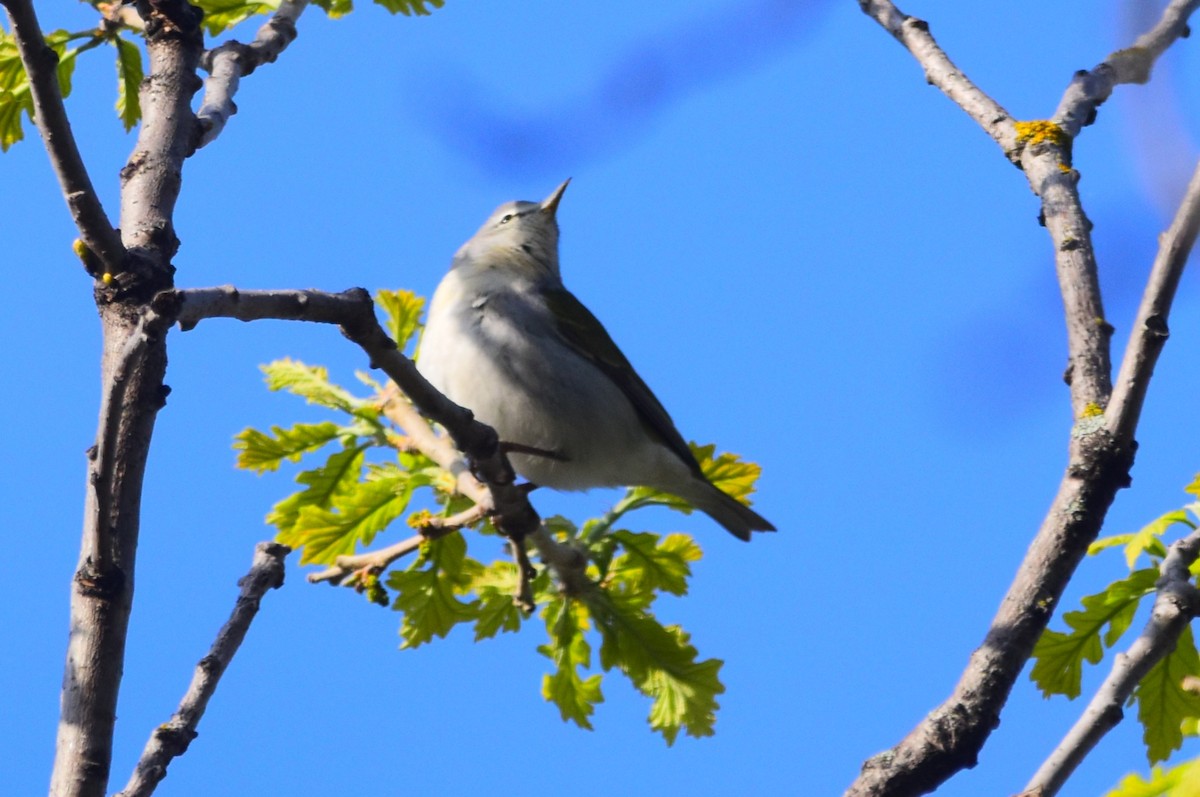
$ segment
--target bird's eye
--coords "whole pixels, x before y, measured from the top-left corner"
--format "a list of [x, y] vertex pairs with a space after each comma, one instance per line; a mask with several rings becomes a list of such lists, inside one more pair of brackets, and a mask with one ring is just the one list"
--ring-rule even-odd
[[505, 224], [514, 218], [514, 214], [507, 214], [499, 220], [499, 224]]

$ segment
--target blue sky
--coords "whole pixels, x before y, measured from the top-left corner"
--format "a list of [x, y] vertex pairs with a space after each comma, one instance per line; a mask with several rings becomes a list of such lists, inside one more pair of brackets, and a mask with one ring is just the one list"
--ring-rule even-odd
[[[716, 737], [667, 747], [644, 726], [647, 702], [610, 674], [592, 734], [564, 724], [541, 698], [537, 629], [474, 646], [465, 632], [417, 651], [398, 651], [398, 616], [290, 572], [286, 588], [271, 594], [186, 754], [172, 766], [159, 794], [253, 793], [512, 794], [567, 789], [576, 794], [841, 793], [865, 758], [892, 745], [948, 693], [987, 624], [1052, 496], [1063, 468], [1069, 427], [1064, 334], [1049, 241], [1024, 178], [972, 122], [926, 82], [911, 57], [852, 3], [672, 0], [635, 4], [449, 3], [428, 19], [394, 18], [370, 5], [335, 23], [312, 9], [282, 59], [245, 79], [226, 132], [187, 163], [177, 218], [180, 286], [434, 288], [456, 249], [501, 201], [542, 198], [566, 176], [574, 178], [560, 209], [564, 280], [603, 321], [690, 439], [715, 442], [764, 465], [756, 507], [781, 530], [743, 546], [703, 517], [647, 516], [647, 526], [695, 532], [705, 549], [688, 598], [663, 604], [659, 617], [686, 627], [703, 654], [727, 660]], [[0, 318], [9, 457], [3, 458], [9, 563], [0, 699], [11, 793], [38, 793], [48, 780], [67, 623], [67, 585], [77, 560], [85, 451], [95, 433], [99, 344], [90, 286], [69, 249], [73, 229], [35, 137], [0, 158], [3, 231], [15, 301]], [[256, 477], [233, 469], [232, 435], [244, 428], [322, 417], [295, 399], [266, 392], [257, 365], [285, 355], [327, 366], [344, 381], [365, 364], [359, 352], [329, 329], [272, 323], [209, 322], [171, 339], [170, 400], [158, 423], [147, 483], [138, 583], [118, 729], [112, 789], [122, 786], [151, 729], [167, 718], [229, 609], [270, 505], [291, 490], [287, 474]], [[1197, 110], [1195, 44], [1185, 40], [1161, 64], [1151, 87], [1121, 87], [1074, 146], [1119, 356], [1159, 232], [1194, 165]], [[958, 65], [1019, 119], [1049, 116], [1072, 74], [1132, 40], [1122, 5], [1110, 2], [973, 4], [929, 1], [901, 6], [924, 19]], [[1133, 487], [1118, 496], [1105, 533], [1130, 531], [1185, 500], [1181, 489], [1198, 469], [1195, 364], [1200, 342], [1196, 279], [1186, 274], [1143, 421]], [[1045, 701], [1024, 678], [976, 767], [938, 792], [952, 796], [1016, 793], [1082, 709], [1062, 699]], [[82, 58], [68, 108], [102, 198], [116, 214], [119, 168], [133, 145], [111, 111], [116, 83], [108, 51]], [[1062, 793], [1094, 796], [1146, 762], [1130, 721], [1108, 737]], [[1124, 574], [1119, 555], [1086, 561], [1062, 606]], [[583, 518], [602, 510], [611, 496], [537, 493], [539, 510]], [[86, 5], [41, 4], [47, 27], [88, 26]]]

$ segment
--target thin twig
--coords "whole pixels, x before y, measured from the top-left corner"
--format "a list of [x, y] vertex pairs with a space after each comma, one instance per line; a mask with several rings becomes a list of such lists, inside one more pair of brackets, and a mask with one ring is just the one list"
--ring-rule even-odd
[[1160, 238], [1160, 246], [1152, 267], [1106, 414], [1110, 431], [1118, 441], [1131, 441], [1139, 419], [1155, 364], [1169, 334], [1167, 320], [1180, 279], [1200, 229], [1200, 164], [1199, 162], [1169, 229]]
[[59, 183], [82, 241], [110, 274], [122, 271], [125, 258], [125, 248], [102, 206], [80, 154], [68, 120], [57, 78], [58, 56], [45, 42], [31, 0], [0, 0], [6, 9], [15, 41], [29, 80], [35, 120]]
[[1163, 11], [1154, 27], [1138, 38], [1130, 47], [1114, 52], [1095, 68], [1078, 72], [1062, 98], [1053, 118], [1071, 138], [1077, 136], [1082, 128], [1094, 120], [1096, 110], [1110, 95], [1117, 84], [1143, 84], [1148, 82], [1154, 63], [1177, 39], [1188, 36], [1188, 19], [1200, 4], [1200, 0], [1172, 0]]
[[1190, 535], [1172, 544], [1161, 566], [1151, 615], [1142, 632], [1125, 653], [1116, 655], [1110, 672], [1076, 723], [1027, 784], [1024, 793], [1047, 797], [1057, 794], [1071, 774], [1107, 732], [1123, 719], [1123, 708], [1139, 682], [1160, 660], [1174, 649], [1179, 636], [1200, 609], [1200, 593], [1191, 582], [1190, 567], [1200, 553], [1200, 531], [1193, 531]]
[[257, 544], [250, 571], [238, 583], [241, 590], [229, 619], [220, 630], [208, 653], [197, 665], [191, 683], [171, 719], [153, 731], [126, 787], [116, 797], [149, 797], [166, 774], [168, 765], [176, 757], [183, 754], [197, 735], [196, 729], [221, 678], [242, 643], [259, 608], [262, 597], [268, 590], [282, 586], [285, 572], [284, 561], [291, 548], [270, 541]]
[[196, 114], [201, 135], [196, 148], [204, 147], [219, 136], [228, 120], [237, 110], [233, 98], [239, 87], [240, 78], [249, 75], [262, 64], [274, 62], [283, 51], [297, 36], [296, 22], [310, 0], [284, 0], [269, 20], [259, 28], [253, 41], [248, 45], [235, 41], [229, 41], [205, 53], [201, 64], [211, 75], [205, 82], [203, 102]]
[[1009, 114], [1003, 107], [967, 78], [949, 58], [930, 34], [928, 23], [903, 13], [889, 0], [860, 0], [861, 9], [880, 24], [910, 52], [924, 69], [927, 82], [941, 90], [985, 130], [1007, 154], [1015, 152], [1018, 148], [1016, 132]]

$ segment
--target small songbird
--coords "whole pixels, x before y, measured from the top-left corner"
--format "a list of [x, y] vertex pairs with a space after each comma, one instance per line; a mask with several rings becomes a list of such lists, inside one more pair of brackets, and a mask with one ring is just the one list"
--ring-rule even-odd
[[649, 486], [683, 498], [744, 541], [753, 530], [774, 531], [771, 523], [708, 481], [668, 414], [592, 313], [563, 286], [559, 270], [557, 209], [569, 179], [541, 203], [518, 201], [502, 204], [454, 256], [450, 269], [435, 292], [420, 347], [419, 369], [435, 387], [496, 430], [516, 471], [535, 484], [564, 491], [606, 486]]

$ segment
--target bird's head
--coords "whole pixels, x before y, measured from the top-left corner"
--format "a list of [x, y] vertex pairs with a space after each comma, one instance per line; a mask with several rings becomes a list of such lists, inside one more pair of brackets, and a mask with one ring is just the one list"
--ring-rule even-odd
[[501, 269], [535, 280], [547, 277], [559, 278], [557, 207], [569, 183], [569, 179], [559, 186], [542, 202], [512, 201], [499, 206], [473, 236], [460, 248], [454, 259], [454, 267], [474, 271]]

